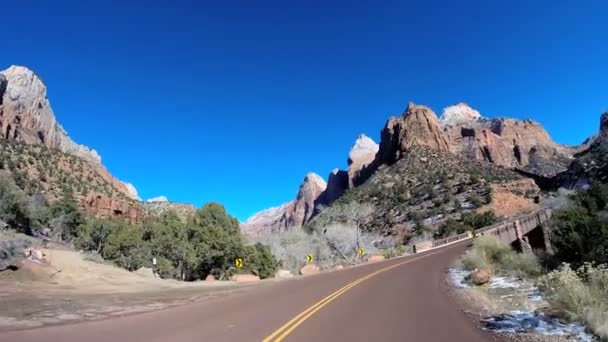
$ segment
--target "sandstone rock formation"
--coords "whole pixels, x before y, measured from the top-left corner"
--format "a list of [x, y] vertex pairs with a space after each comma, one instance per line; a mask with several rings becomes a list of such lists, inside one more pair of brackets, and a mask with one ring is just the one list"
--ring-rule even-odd
[[364, 134], [361, 134], [357, 139], [349, 154], [348, 163], [349, 167], [347, 172], [348, 176], [348, 188], [355, 187], [354, 180], [360, 177], [361, 171], [375, 160], [376, 155], [379, 149], [379, 145], [370, 138]]
[[265, 210], [255, 214], [245, 222], [241, 224], [241, 229], [247, 234], [251, 236], [258, 236], [263, 233], [284, 231], [296, 227], [300, 227], [310, 220], [314, 213], [317, 205], [325, 203], [322, 196], [327, 187], [326, 182], [318, 175], [314, 173], [308, 173], [300, 186], [296, 198], [292, 201], [288, 202], [278, 207]]
[[[324, 199], [327, 204], [331, 203], [341, 196], [349, 187], [349, 180], [353, 179], [350, 177], [348, 171], [338, 170], [340, 169], [334, 169], [330, 174], [328, 179], [326, 191], [323, 195]], [[358, 171], [356, 175], [358, 178]]]
[[382, 133], [380, 149], [372, 166], [355, 183], [361, 183], [374, 172], [377, 167], [384, 164], [390, 165], [399, 159], [413, 146], [426, 146], [439, 151], [446, 151], [465, 158], [483, 161], [509, 168], [520, 170], [536, 175], [553, 176], [566, 169], [573, 156], [579, 149], [560, 145], [552, 141], [549, 135], [539, 123], [529, 120], [518, 120], [501, 118], [495, 119], [485, 119], [475, 110], [462, 103], [448, 107], [444, 110], [441, 120], [438, 120], [434, 112], [427, 107], [410, 103], [403, 116], [389, 119]]
[[0, 96], [2, 100], [0, 110], [1, 115], [0, 132], [4, 138], [17, 140], [32, 144], [42, 144], [52, 148], [57, 148], [64, 152], [76, 155], [88, 161], [99, 164], [101, 163], [101, 158], [96, 151], [75, 143], [56, 120], [47, 97], [47, 90], [41, 79], [33, 71], [21, 66], [12, 66], [1, 72], [4, 76], [4, 83], [0, 78]]
[[376, 162], [380, 165], [383, 164], [392, 164], [406, 153], [410, 147], [417, 145], [430, 147], [439, 151], [449, 151], [449, 146], [446, 138], [443, 134], [438, 120], [434, 112], [429, 107], [409, 103], [404, 114], [400, 117], [393, 117], [388, 120], [381, 134], [381, 140]]
[[[309, 193], [306, 200], [298, 199], [254, 215], [244, 226], [250, 231], [258, 233], [263, 230], [264, 225], [271, 228], [266, 231], [284, 230], [306, 223], [315, 214], [314, 207], [310, 207], [310, 203], [327, 205], [339, 198], [346, 190], [355, 188], [366, 182], [380, 167], [392, 165], [402, 159], [413, 149], [419, 147], [437, 152], [430, 156], [449, 154], [458, 157], [459, 163], [465, 160], [492, 164], [517, 171], [529, 176], [552, 177], [565, 171], [576, 153], [586, 150], [597, 139], [593, 139], [579, 147], [563, 146], [552, 141], [549, 135], [539, 123], [529, 120], [519, 120], [502, 118], [492, 119], [485, 118], [476, 110], [462, 102], [444, 109], [440, 118], [428, 107], [409, 103], [403, 115], [390, 118], [381, 132], [381, 140], [379, 145], [365, 135], [359, 136], [349, 154], [347, 171], [333, 170], [329, 176], [327, 187], [324, 192]], [[601, 121], [602, 131], [608, 142], [608, 114]], [[395, 181], [388, 181], [386, 185], [387, 190], [394, 185]], [[515, 190], [510, 189], [504, 192], [518, 196]], [[400, 196], [408, 198], [408, 192], [403, 192]], [[298, 215], [290, 214], [297, 208]], [[499, 171], [492, 171], [493, 175]], [[316, 193], [318, 197], [313, 199]]]
[[0, 134], [2, 138], [15, 140], [30, 144], [37, 144], [44, 145], [81, 158], [98, 168], [100, 174], [117, 189], [133, 199], [138, 199], [136, 189], [130, 184], [121, 182], [110, 175], [101, 163], [101, 158], [96, 151], [74, 142], [63, 128], [57, 121], [48, 100], [46, 87], [42, 81], [33, 71], [21, 66], [12, 66], [0, 73]]
[[458, 103], [458, 104], [446, 107], [443, 111], [441, 117], [439, 119], [442, 125], [452, 125], [471, 122], [480, 119], [481, 115], [478, 111], [473, 109], [464, 103]]
[[131, 200], [127, 200], [116, 197], [108, 197], [107, 195], [99, 193], [92, 193], [84, 198], [84, 209], [89, 213], [94, 215], [94, 216], [107, 218], [118, 217], [125, 218], [133, 222], [139, 222], [143, 221], [144, 213], [139, 203]]

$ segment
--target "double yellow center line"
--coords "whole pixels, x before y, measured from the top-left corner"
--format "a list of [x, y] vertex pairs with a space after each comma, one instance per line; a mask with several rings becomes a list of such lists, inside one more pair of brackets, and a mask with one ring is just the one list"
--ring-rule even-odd
[[263, 342], [279, 342], [281, 341], [306, 320], [322, 308], [330, 303], [344, 293], [355, 286], [372, 277], [381, 273], [405, 264], [439, 253], [439, 251], [437, 251], [415, 258], [386, 267], [367, 275], [352, 282], [339, 289], [302, 312], [288, 322], [286, 323], [263, 340]]

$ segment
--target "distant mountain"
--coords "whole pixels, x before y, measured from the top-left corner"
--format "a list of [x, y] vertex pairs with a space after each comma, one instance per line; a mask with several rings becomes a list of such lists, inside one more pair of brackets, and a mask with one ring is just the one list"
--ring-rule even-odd
[[[407, 161], [409, 153], [416, 150], [418, 154], [425, 154], [433, 150], [444, 158], [446, 163], [452, 165], [464, 164], [473, 165], [487, 171], [485, 177], [491, 179], [497, 184], [503, 183], [498, 179], [501, 174], [518, 183], [522, 175], [544, 178], [553, 178], [567, 170], [574, 159], [574, 155], [587, 149], [589, 144], [573, 147], [555, 143], [540, 124], [531, 120], [519, 120], [504, 118], [485, 119], [478, 111], [463, 103], [459, 103], [444, 109], [440, 118], [428, 107], [409, 103], [402, 116], [389, 118], [381, 132], [381, 140], [378, 145], [365, 135], [359, 136], [349, 154], [348, 162], [349, 168], [345, 171], [336, 169], [330, 174], [325, 191], [319, 192], [317, 198], [307, 198], [308, 205], [329, 205], [341, 197], [345, 193], [359, 193], [351, 191], [364, 184], [380, 169], [401, 162], [391, 173], [411, 172], [410, 167], [400, 160]], [[285, 210], [289, 208], [288, 203], [276, 208], [253, 215], [242, 227], [245, 232], [254, 231], [258, 234], [265, 231], [275, 231], [277, 219], [280, 223], [281, 230], [302, 226], [310, 221], [319, 211], [314, 209], [310, 218], [290, 223], [281, 218]], [[441, 161], [433, 157], [434, 163], [430, 163], [426, 166], [442, 169]], [[520, 176], [512, 172], [504, 174], [499, 168], [519, 172]], [[537, 191], [533, 185], [527, 184], [526, 188], [532, 192]], [[515, 186], [517, 196], [522, 195], [520, 186]], [[387, 192], [396, 191], [389, 186], [382, 191]], [[466, 173], [468, 169], [458, 168], [458, 173]], [[476, 193], [481, 195], [481, 190], [477, 189]], [[485, 164], [493, 166], [488, 169]], [[357, 195], [360, 200], [365, 198]]]

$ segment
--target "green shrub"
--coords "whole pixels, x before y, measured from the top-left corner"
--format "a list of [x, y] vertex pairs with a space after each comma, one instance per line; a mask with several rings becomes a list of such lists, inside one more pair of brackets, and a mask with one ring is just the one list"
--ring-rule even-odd
[[484, 204], [481, 198], [476, 194], [469, 194], [466, 198], [475, 208], [479, 208], [480, 207]]
[[600, 183], [593, 183], [591, 188], [587, 191], [577, 193], [573, 198], [574, 206], [565, 210], [555, 211], [550, 223], [550, 240], [555, 253], [555, 261], [570, 263], [577, 267], [586, 262], [594, 262], [600, 264], [608, 263], [608, 225], [602, 217], [608, 198], [608, 186]]
[[403, 244], [399, 243], [395, 248], [395, 253], [399, 256], [403, 255], [405, 252], [405, 248]]
[[382, 255], [383, 255], [385, 259], [390, 259], [396, 256], [395, 251], [391, 248], [387, 249], [382, 250]]
[[273, 276], [278, 268], [278, 264], [273, 255], [269, 247], [258, 242], [245, 248], [244, 259], [245, 265], [247, 270], [263, 279], [268, 278]]

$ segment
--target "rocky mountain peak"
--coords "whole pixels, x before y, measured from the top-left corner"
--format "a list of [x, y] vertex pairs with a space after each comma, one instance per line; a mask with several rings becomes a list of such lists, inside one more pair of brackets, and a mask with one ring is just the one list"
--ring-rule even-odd
[[316, 173], [310, 172], [305, 177], [299, 188], [297, 198], [306, 198], [311, 199], [314, 197], [313, 201], [327, 188], [327, 184], [323, 178]]
[[381, 140], [378, 155], [378, 164], [391, 164], [402, 157], [405, 152], [414, 145], [427, 146], [442, 151], [448, 151], [448, 146], [447, 141], [442, 134], [440, 125], [436, 114], [428, 107], [410, 102], [407, 107], [405, 113], [400, 117], [393, 117], [388, 120], [381, 134]]
[[443, 125], [451, 125], [469, 122], [477, 120], [482, 118], [481, 114], [476, 110], [472, 108], [463, 102], [444, 108], [441, 116], [439, 120]]
[[368, 163], [374, 159], [375, 155], [379, 149], [379, 145], [370, 138], [364, 134], [360, 134], [356, 140], [349, 153], [348, 164], [359, 163]]
[[101, 164], [101, 158], [97, 152], [85, 146], [77, 144], [71, 139], [61, 125], [57, 122], [47, 97], [47, 90], [45, 85], [39, 77], [31, 70], [25, 67], [14, 65], [0, 72], [4, 77], [4, 86], [0, 86], [0, 94], [2, 98], [0, 112], [2, 116], [0, 124], [1, 133], [4, 138], [17, 140], [30, 144], [42, 144], [82, 158], [92, 163]]
[[101, 158], [97, 152], [83, 145], [78, 144], [72, 140], [64, 129], [57, 121], [47, 97], [47, 88], [39, 76], [27, 67], [13, 65], [0, 73], [0, 137], [17, 141], [32, 145], [43, 145], [83, 159], [97, 169], [102, 176], [120, 191], [133, 199], [138, 199], [137, 192], [133, 186], [127, 183], [123, 183], [111, 176], [101, 163]]

